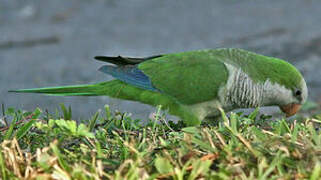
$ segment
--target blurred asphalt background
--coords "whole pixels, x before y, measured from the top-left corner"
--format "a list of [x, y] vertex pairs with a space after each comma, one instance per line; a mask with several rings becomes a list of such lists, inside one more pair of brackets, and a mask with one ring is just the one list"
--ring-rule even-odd
[[107, 104], [121, 111], [132, 112], [137, 117], [146, 117], [154, 108], [136, 103], [115, 100], [104, 97], [51, 97], [39, 95], [6, 93], [10, 89], [92, 83], [111, 79], [112, 78], [96, 71], [103, 63], [92, 60], [94, 56], [101, 55], [149, 56], [159, 54], [209, 48], [230, 47], [238, 47], [254, 51], [266, 55], [278, 57], [288, 60], [301, 70], [307, 81], [310, 92], [310, 99], [314, 101], [321, 101], [321, 1], [317, 0], [241, 0], [204, 0], [200, 1], [190, 0], [79, 0], [0, 0], [0, 102], [8, 106], [32, 110], [37, 107], [53, 111], [59, 107], [59, 103], [64, 103], [72, 106], [74, 119], [87, 118]]

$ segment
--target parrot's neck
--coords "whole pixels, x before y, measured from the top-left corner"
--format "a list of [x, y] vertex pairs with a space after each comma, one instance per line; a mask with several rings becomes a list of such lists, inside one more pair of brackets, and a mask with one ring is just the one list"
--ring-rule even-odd
[[229, 71], [229, 76], [225, 92], [226, 93], [224, 101], [226, 105], [230, 105], [234, 108], [244, 108], [257, 107], [261, 105], [263, 97], [264, 85], [255, 83], [249, 76], [240, 69], [228, 64], [226, 64], [227, 67]]
[[221, 99], [221, 102], [225, 102], [225, 106], [229, 106], [235, 108], [253, 108], [261, 106], [265, 106], [278, 105], [285, 101], [284, 98], [290, 97], [282, 97], [285, 93], [290, 95], [291, 91], [282, 86], [272, 83], [268, 80], [261, 83], [255, 82], [245, 73], [239, 68], [235, 68], [233, 65], [226, 64], [229, 71], [229, 77], [224, 93], [226, 93], [225, 95], [219, 97], [226, 97], [223, 99]]
[[292, 91], [288, 89], [283, 86], [276, 83], [273, 83], [269, 80], [268, 80], [264, 82], [264, 89], [262, 101], [262, 105], [267, 106], [279, 105], [277, 106], [283, 105], [290, 101], [296, 101], [293, 99], [292, 92]]

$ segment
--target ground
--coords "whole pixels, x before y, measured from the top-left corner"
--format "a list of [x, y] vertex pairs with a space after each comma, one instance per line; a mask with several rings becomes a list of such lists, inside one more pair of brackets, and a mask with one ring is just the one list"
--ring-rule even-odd
[[[131, 118], [126, 114], [111, 112], [107, 105], [102, 112], [98, 112], [89, 119], [84, 120], [85, 124], [72, 120], [71, 109], [62, 106], [62, 110], [55, 114], [51, 114], [37, 109], [32, 112], [24, 112], [11, 108], [5, 110], [0, 117], [1, 121], [0, 128], [0, 179], [75, 179], [79, 180], [102, 179], [113, 179], [117, 180], [128, 179], [172, 179], [177, 180], [192, 179], [261, 179], [302, 179], [319, 180], [321, 176], [321, 136], [320, 132], [321, 116], [321, 109], [311, 108], [308, 112], [312, 114], [309, 118], [297, 117], [294, 121], [282, 119], [275, 121], [269, 121], [269, 116], [259, 116], [257, 109], [248, 116], [232, 113], [228, 118], [222, 111], [222, 121], [215, 126], [204, 125], [197, 127], [183, 127], [181, 123], [175, 124], [165, 121], [161, 113], [157, 113], [154, 119], [144, 124]], [[10, 125], [6, 125], [9, 119], [13, 121]]]

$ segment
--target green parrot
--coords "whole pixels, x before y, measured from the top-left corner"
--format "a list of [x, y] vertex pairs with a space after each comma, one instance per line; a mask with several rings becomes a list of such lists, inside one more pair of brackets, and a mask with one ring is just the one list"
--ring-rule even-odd
[[187, 126], [199, 125], [202, 120], [211, 118], [220, 115], [220, 108], [227, 112], [237, 108], [253, 108], [261, 106], [278, 106], [288, 117], [293, 115], [299, 110], [301, 105], [306, 101], [308, 94], [306, 83], [302, 75], [294, 66], [283, 60], [276, 58], [261, 55], [241, 49], [229, 48], [202, 50], [153, 56], [144, 58], [116, 57], [97, 56], [95, 59], [112, 64], [102, 66], [99, 71], [113, 76], [115, 80], [108, 81], [95, 84], [67, 86], [14, 90], [9, 92], [26, 93], [40, 93], [57, 96], [108, 96], [121, 99], [135, 101], [155, 106], [159, 105], [173, 115], [180, 117]]

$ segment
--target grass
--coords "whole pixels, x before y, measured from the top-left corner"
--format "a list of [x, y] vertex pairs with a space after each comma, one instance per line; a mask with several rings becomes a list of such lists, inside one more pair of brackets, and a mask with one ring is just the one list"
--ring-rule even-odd
[[[175, 124], [171, 122], [165, 123], [164, 118], [160, 112], [156, 114], [155, 118], [142, 125], [139, 120], [134, 120], [125, 113], [116, 112], [112, 113], [106, 105], [103, 113], [99, 111], [89, 120], [79, 124], [72, 120], [72, 109], [61, 105], [61, 113], [51, 114], [38, 109], [33, 112], [25, 112], [11, 108], [5, 109], [2, 118], [3, 124], [0, 130], [0, 178], [5, 179], [126, 179], [248, 179], [307, 179], [316, 180], [321, 178], [321, 135], [320, 131], [321, 119], [321, 114], [319, 110], [315, 110], [309, 118], [299, 116], [291, 121], [280, 119], [276, 120], [264, 115], [258, 117], [257, 109], [248, 116], [233, 113], [228, 117], [222, 111], [222, 121], [216, 126], [187, 127], [183, 128], [181, 123]], [[307, 106], [305, 111], [315, 108]]]

